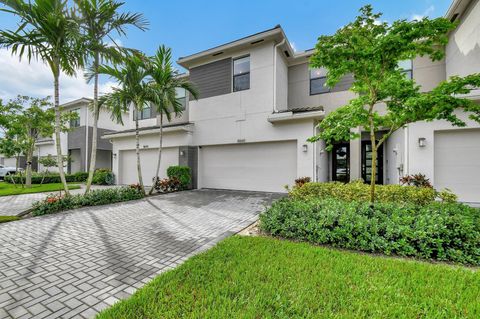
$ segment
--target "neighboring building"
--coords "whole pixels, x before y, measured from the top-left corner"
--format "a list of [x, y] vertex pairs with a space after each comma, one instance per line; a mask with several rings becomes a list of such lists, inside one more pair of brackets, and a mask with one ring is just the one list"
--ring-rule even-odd
[[[277, 27], [179, 59], [177, 63], [187, 69], [190, 80], [195, 83], [201, 94], [196, 102], [180, 91], [178, 97], [185, 101], [185, 111], [181, 117], [174, 119], [164, 127], [164, 151], [162, 157], [161, 177], [165, 177], [166, 167], [173, 165], [188, 165], [193, 169], [194, 187], [245, 190], [282, 192], [286, 184], [291, 185], [296, 177], [308, 176], [317, 181], [369, 179], [370, 145], [366, 134], [360, 139], [338, 144], [331, 153], [325, 151], [325, 142], [307, 143], [307, 138], [316, 134], [316, 125], [331, 111], [346, 104], [354, 95], [349, 89], [353, 79], [347, 76], [334, 88], [324, 88], [326, 70], [309, 70], [308, 59], [314, 51], [294, 52], [281, 27]], [[480, 202], [480, 125], [470, 122], [468, 128], [459, 129], [441, 121], [427, 123], [416, 123], [397, 131], [386, 143], [380, 153], [378, 183], [396, 184], [401, 176], [416, 173], [426, 174], [437, 188], [449, 187], [464, 201]], [[429, 90], [441, 81], [454, 74], [463, 75], [480, 71], [480, 55], [479, 48], [480, 8], [479, 1], [458, 0], [453, 3], [446, 17], [461, 21], [457, 30], [452, 33], [445, 61], [432, 62], [426, 57], [403, 62], [406, 74], [413, 77], [425, 90]], [[120, 185], [137, 182], [133, 120], [134, 113], [130, 112], [128, 129], [105, 134], [103, 138], [113, 143], [113, 169]], [[148, 109], [141, 113], [140, 139], [143, 179], [148, 186], [155, 174], [159, 139], [158, 115]], [[479, 101], [478, 91], [469, 96]]]
[[[62, 105], [62, 112], [77, 112], [78, 116], [77, 120], [71, 122], [69, 131], [61, 134], [60, 141], [63, 155], [70, 155], [71, 162], [67, 164], [66, 170], [70, 173], [83, 172], [88, 171], [91, 153], [92, 144], [93, 116], [90, 108], [92, 100], [87, 98], [81, 98]], [[107, 133], [123, 129], [123, 126], [112, 121], [109, 113], [102, 109], [99, 114], [98, 125], [97, 151], [96, 168], [112, 168], [112, 144], [107, 140], [101, 139], [101, 136]], [[40, 139], [36, 144], [36, 156], [39, 158], [49, 155], [56, 156], [55, 136], [46, 138]], [[38, 164], [38, 170], [42, 172], [45, 168]], [[50, 171], [57, 171], [57, 168], [49, 168]]]

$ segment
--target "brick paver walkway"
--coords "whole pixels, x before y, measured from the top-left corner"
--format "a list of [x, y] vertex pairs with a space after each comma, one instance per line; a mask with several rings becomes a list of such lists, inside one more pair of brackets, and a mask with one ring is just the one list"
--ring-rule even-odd
[[[45, 199], [49, 194], [60, 194], [59, 190], [54, 192], [50, 192], [16, 195], [4, 196], [0, 196], [0, 215], [9, 216], [14, 216], [19, 214], [31, 208], [34, 203], [41, 200]], [[73, 194], [80, 194], [85, 192], [84, 185], [82, 185], [82, 188], [69, 191]], [[117, 186], [104, 186], [92, 185], [92, 189], [99, 189], [113, 187]]]
[[79, 209], [71, 212], [23, 220], [0, 225], [0, 318], [91, 318], [99, 311], [128, 296], [158, 274], [181, 263], [191, 256], [210, 247], [223, 238], [239, 231], [256, 220], [258, 213], [278, 195], [227, 191], [200, 190], [158, 196], [138, 201], [102, 207]]

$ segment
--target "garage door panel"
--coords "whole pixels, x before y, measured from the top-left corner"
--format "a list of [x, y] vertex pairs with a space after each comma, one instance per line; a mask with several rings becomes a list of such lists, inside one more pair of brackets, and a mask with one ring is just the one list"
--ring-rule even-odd
[[466, 129], [464, 130], [441, 131], [435, 132], [434, 143], [435, 152], [434, 157], [434, 177], [435, 187], [438, 189], [448, 188], [458, 195], [461, 201], [470, 202], [480, 202], [480, 129]]
[[[119, 184], [131, 184], [138, 183], [138, 178], [136, 162], [136, 155], [135, 150], [120, 151], [120, 177]], [[141, 149], [140, 154], [143, 183], [148, 186], [152, 185], [152, 180], [155, 175], [156, 167], [158, 159], [158, 149]], [[178, 165], [178, 148], [164, 148], [162, 151], [162, 160], [159, 174], [161, 178], [166, 178], [166, 171], [169, 166]]]
[[296, 152], [296, 141], [289, 141], [287, 142], [261, 143], [256, 143], [233, 145], [211, 146], [203, 147], [200, 151], [200, 178], [201, 186], [205, 188], [212, 188], [242, 190], [263, 191], [281, 192], [285, 191], [283, 186], [287, 184], [291, 184], [296, 177], [296, 169], [297, 165]]

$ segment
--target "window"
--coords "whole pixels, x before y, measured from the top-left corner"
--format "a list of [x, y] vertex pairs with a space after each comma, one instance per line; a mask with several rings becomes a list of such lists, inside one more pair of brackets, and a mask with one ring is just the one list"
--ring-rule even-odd
[[180, 108], [183, 110], [185, 110], [186, 106], [186, 90], [182, 88], [176, 88], [176, 93], [175, 91], [177, 101], [181, 104], [182, 107]]
[[248, 56], [233, 60], [233, 92], [239, 91], [246, 90], [250, 88], [250, 57]]
[[71, 119], [70, 122], [70, 126], [71, 128], [75, 128], [80, 126], [80, 109], [75, 109], [70, 112], [74, 113], [78, 114], [77, 115], [75, 119]]
[[152, 108], [150, 105], [149, 107], [145, 107], [141, 110], [143, 111], [137, 112], [135, 109], [134, 114], [134, 121], [136, 118], [138, 113], [138, 120], [140, 120], [152, 118]]
[[326, 70], [322, 69], [311, 69], [310, 72], [310, 95], [314, 95], [319, 94], [326, 93], [330, 92], [330, 89], [326, 84], [327, 79], [326, 74]]
[[412, 64], [412, 60], [402, 60], [404, 61], [400, 61], [398, 64], [399, 67], [408, 79], [412, 79], [413, 78], [413, 74], [412, 69], [413, 69]]

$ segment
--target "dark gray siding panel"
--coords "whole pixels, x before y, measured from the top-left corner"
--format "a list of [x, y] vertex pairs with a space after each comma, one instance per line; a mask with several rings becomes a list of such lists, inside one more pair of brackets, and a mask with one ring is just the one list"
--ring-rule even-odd
[[206, 98], [219, 95], [231, 93], [232, 65], [231, 67], [232, 60], [228, 58], [190, 69], [190, 81], [194, 83], [199, 92], [199, 98]]
[[334, 92], [345, 91], [349, 90], [354, 80], [353, 75], [349, 74], [341, 78], [339, 82], [331, 89], [331, 92]]

